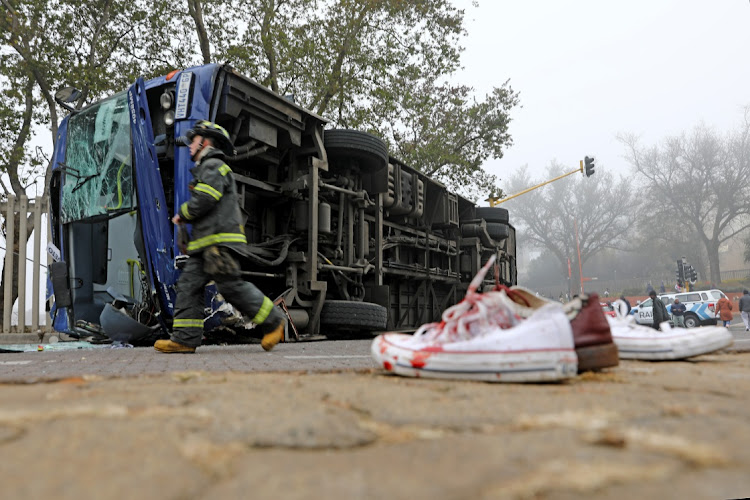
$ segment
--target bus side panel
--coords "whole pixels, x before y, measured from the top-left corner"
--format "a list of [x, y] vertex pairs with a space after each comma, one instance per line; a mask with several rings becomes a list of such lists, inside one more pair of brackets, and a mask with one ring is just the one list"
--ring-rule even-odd
[[[52, 238], [52, 243], [59, 249], [62, 261], [66, 259], [64, 247], [62, 240], [62, 226], [60, 222], [61, 198], [61, 192], [64, 175], [57, 175], [58, 184], [53, 193], [51, 188], [50, 193], [49, 221]], [[67, 129], [69, 117], [65, 117], [59, 125], [56, 141], [56, 149], [54, 153], [53, 171], [57, 170], [65, 164], [67, 133]], [[70, 333], [68, 326], [69, 322], [68, 317], [68, 311], [66, 308], [58, 309], [54, 302], [50, 309], [50, 314], [53, 321], [52, 325], [55, 330], [63, 332]], [[48, 301], [54, 296], [54, 290], [49, 272], [47, 278], [47, 290], [46, 297]]]

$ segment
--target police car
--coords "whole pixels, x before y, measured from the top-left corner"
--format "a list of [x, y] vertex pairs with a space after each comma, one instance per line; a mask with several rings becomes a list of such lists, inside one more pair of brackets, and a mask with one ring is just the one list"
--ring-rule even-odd
[[[671, 306], [676, 298], [687, 307], [684, 317], [685, 327], [691, 328], [703, 325], [716, 325], [717, 321], [715, 317], [715, 304], [721, 298], [726, 296], [722, 291], [715, 289], [710, 290], [697, 291], [669, 294], [661, 294], [656, 298], [660, 300], [667, 306], [667, 311], [671, 314]], [[631, 313], [637, 323], [645, 325], [653, 325], [653, 319], [652, 312], [653, 308], [651, 298], [632, 308]]]

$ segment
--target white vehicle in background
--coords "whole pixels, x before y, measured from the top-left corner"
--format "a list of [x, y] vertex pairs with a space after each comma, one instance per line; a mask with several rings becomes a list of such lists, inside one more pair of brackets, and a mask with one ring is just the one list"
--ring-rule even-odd
[[[715, 304], [721, 298], [726, 296], [723, 292], [717, 289], [707, 290], [658, 295], [657, 299], [662, 301], [667, 307], [667, 311], [671, 314], [671, 306], [676, 298], [686, 306], [686, 311], [684, 316], [686, 329], [704, 325], [716, 325], [717, 323], [715, 316]], [[650, 298], [638, 305], [632, 308], [631, 313], [638, 324], [649, 325], [653, 325], [653, 304]]]

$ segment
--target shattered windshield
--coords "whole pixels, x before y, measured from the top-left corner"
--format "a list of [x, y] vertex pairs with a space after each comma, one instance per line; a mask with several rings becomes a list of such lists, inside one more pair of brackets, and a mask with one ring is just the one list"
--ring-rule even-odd
[[61, 218], [64, 223], [134, 208], [134, 183], [132, 167], [130, 125], [127, 106], [127, 93], [122, 93], [71, 116], [68, 127], [66, 154], [65, 175], [62, 196]]

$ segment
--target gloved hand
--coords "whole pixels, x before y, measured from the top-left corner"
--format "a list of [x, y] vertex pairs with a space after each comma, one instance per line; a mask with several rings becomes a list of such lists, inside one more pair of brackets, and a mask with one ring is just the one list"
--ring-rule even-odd
[[187, 255], [188, 251], [187, 252], [188, 239], [189, 241], [187, 230], [184, 224], [180, 223], [177, 226], [177, 243], [179, 251], [183, 254]]
[[219, 275], [238, 276], [240, 271], [240, 267], [238, 263], [226, 249], [215, 246], [212, 246], [203, 251], [204, 267], [204, 271], [210, 275]]

